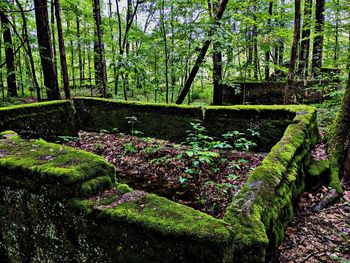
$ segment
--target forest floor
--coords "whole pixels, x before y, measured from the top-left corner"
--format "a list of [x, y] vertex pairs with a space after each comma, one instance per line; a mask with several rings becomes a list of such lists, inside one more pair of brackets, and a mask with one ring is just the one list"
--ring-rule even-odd
[[259, 153], [243, 151], [216, 149], [207, 150], [199, 148], [198, 149], [181, 144], [175, 144], [167, 141], [151, 138], [144, 138], [123, 134], [98, 133], [90, 132], [80, 132], [77, 139], [64, 144], [101, 155], [109, 162], [117, 166], [117, 178], [119, 182], [126, 183], [136, 190], [141, 190], [157, 194], [182, 204], [189, 206], [218, 218], [222, 218], [229, 203], [245, 182], [251, 170], [258, 166], [267, 153]]

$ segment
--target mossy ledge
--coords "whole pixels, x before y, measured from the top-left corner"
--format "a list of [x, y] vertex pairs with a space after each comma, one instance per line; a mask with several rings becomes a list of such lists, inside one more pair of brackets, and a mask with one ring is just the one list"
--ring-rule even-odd
[[288, 223], [290, 223], [293, 217], [293, 202], [303, 189], [305, 184], [305, 177], [311, 157], [310, 153], [313, 146], [319, 139], [319, 135], [317, 130], [316, 113], [316, 109], [306, 106], [288, 106], [279, 108], [296, 113], [292, 123], [288, 126], [282, 138], [271, 150], [260, 166], [253, 171], [250, 175], [247, 182], [236, 196], [227, 210], [224, 221], [229, 222], [234, 229], [238, 230], [239, 235], [234, 236], [234, 252], [235, 256], [244, 255], [241, 261], [248, 262], [255, 262], [264, 261], [266, 252], [275, 249], [284, 238], [284, 230]]

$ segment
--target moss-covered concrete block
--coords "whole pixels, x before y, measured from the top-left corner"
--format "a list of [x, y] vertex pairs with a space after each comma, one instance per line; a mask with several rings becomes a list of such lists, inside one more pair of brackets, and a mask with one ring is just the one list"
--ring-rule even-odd
[[191, 128], [190, 122], [197, 122], [202, 120], [202, 111], [200, 107], [158, 104], [131, 102], [118, 102], [106, 99], [86, 98], [75, 98], [74, 103], [77, 113], [77, 121], [79, 128], [89, 131], [99, 131], [103, 129], [110, 131], [116, 128], [121, 132], [131, 133], [132, 127], [128, 118], [134, 116], [138, 120], [133, 123], [133, 129], [142, 132], [145, 136], [165, 139], [176, 142], [181, 142], [185, 140], [186, 136], [186, 131]]
[[51, 101], [49, 102], [35, 103], [23, 105], [12, 106], [10, 107], [0, 108], [0, 131], [9, 130], [13, 130], [19, 133], [34, 137], [47, 137], [53, 135], [58, 136], [56, 135], [76, 136], [78, 131], [75, 122], [75, 109], [70, 101]]
[[251, 129], [260, 132], [260, 138], [254, 140], [257, 144], [260, 151], [269, 151], [282, 136], [286, 128], [292, 121], [296, 113], [280, 106], [269, 106], [253, 105], [251, 106], [235, 106], [215, 107], [213, 106], [205, 108], [205, 114], [203, 124], [207, 129], [210, 135], [218, 137], [229, 131], [237, 130], [241, 132], [246, 132], [247, 129]]
[[115, 168], [96, 155], [39, 140], [25, 141], [14, 132], [2, 132], [0, 138], [0, 258], [10, 262], [43, 262], [51, 260], [57, 262], [71, 261], [80, 262], [264, 262], [267, 251], [274, 249], [283, 239], [285, 227], [293, 218], [293, 202], [305, 185], [305, 178], [309, 169], [311, 148], [319, 139], [316, 120], [316, 109], [306, 106], [263, 106], [207, 107], [203, 112], [200, 108], [130, 103], [120, 103], [99, 99], [76, 99], [77, 120], [81, 129], [94, 130], [118, 128], [122, 131], [128, 131], [129, 125], [125, 117], [136, 116], [143, 125], [134, 127], [150, 136], [183, 141], [190, 122], [195, 120], [202, 121], [211, 133], [220, 135], [226, 131], [253, 128], [251, 124], [257, 123], [263, 136], [266, 128], [272, 135], [266, 142], [266, 147], [275, 144], [260, 166], [251, 172], [247, 181], [228, 208], [223, 220], [216, 219], [193, 209], [152, 194], [134, 190], [129, 187], [114, 182]]
[[[281, 106], [281, 108], [294, 113], [293, 123], [288, 126], [279, 142], [273, 147], [260, 166], [253, 171], [248, 178], [247, 182], [234, 198], [225, 215], [224, 221], [230, 222], [234, 229], [240, 229], [240, 235], [234, 236], [234, 244], [244, 244], [240, 249], [246, 251], [246, 256], [242, 260], [248, 262], [263, 261], [266, 251], [275, 249], [284, 239], [284, 231], [286, 227], [293, 219], [293, 203], [305, 186], [305, 178], [311, 156], [311, 149], [319, 136], [317, 131], [314, 127], [316, 122], [316, 109], [306, 106]], [[255, 253], [257, 245], [258, 242], [260, 245], [259, 253]], [[234, 254], [238, 256], [240, 250], [234, 250]]]
[[0, 184], [3, 186], [14, 186], [30, 190], [34, 192], [40, 192], [44, 187], [53, 198], [70, 198], [76, 196], [83, 197], [87, 197], [110, 188], [115, 180], [115, 170], [114, 166], [106, 162], [103, 158], [87, 152], [81, 151], [55, 144], [46, 142], [42, 140], [35, 140], [27, 141], [19, 137], [16, 133], [10, 131], [0, 132]]

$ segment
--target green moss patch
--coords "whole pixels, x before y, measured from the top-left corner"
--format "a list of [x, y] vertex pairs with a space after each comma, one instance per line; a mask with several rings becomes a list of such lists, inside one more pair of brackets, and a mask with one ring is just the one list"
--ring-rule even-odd
[[2, 185], [9, 185], [34, 189], [39, 191], [42, 186], [50, 187], [49, 191], [62, 197], [81, 196], [90, 196], [95, 193], [110, 187], [114, 181], [115, 168], [100, 157], [93, 154], [81, 151], [55, 144], [46, 142], [42, 140], [35, 140], [27, 141], [22, 139], [16, 134], [12, 132], [4, 132], [0, 134], [0, 151], [4, 153], [0, 159], [0, 181]]

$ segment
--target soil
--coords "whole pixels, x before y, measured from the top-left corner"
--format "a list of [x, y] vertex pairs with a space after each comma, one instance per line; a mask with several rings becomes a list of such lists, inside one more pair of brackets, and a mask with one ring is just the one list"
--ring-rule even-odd
[[136, 190], [140, 190], [158, 194], [172, 200], [204, 212], [218, 218], [223, 218], [227, 206], [245, 182], [251, 170], [258, 166], [267, 153], [246, 152], [231, 150], [216, 150], [206, 151], [202, 150], [194, 151], [190, 147], [152, 138], [142, 138], [130, 135], [87, 132], [79, 132], [79, 138], [64, 144], [101, 155], [109, 162], [117, 166], [117, 178], [119, 182], [126, 183]]

